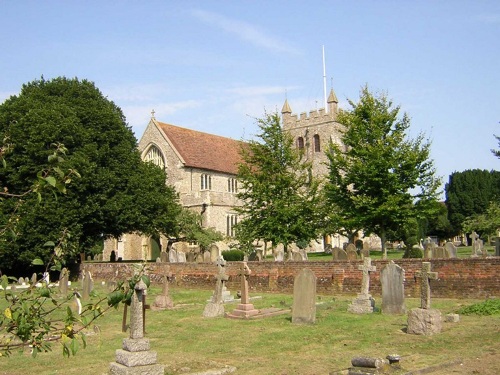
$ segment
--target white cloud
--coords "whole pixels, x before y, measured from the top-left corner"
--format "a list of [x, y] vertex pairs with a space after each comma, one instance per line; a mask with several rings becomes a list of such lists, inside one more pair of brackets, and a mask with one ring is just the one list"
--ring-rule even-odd
[[298, 50], [284, 41], [269, 35], [252, 24], [242, 21], [228, 18], [216, 13], [200, 10], [193, 10], [192, 12], [193, 16], [206, 23], [217, 27], [235, 35], [241, 39], [251, 43], [258, 47], [262, 47], [275, 52], [280, 52], [294, 54], [299, 54]]

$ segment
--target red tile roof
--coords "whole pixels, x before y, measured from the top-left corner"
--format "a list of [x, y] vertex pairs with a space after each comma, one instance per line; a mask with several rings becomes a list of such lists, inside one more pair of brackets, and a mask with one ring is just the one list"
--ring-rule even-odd
[[201, 132], [156, 121], [157, 125], [164, 133], [185, 162], [185, 167], [189, 167], [203, 169], [237, 175], [238, 165], [243, 161], [240, 154], [241, 147], [246, 143], [217, 135], [215, 135]]

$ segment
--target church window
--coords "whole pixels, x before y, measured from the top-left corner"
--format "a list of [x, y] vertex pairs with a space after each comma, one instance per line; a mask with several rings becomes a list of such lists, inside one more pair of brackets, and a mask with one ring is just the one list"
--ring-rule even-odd
[[144, 159], [145, 162], [151, 162], [156, 165], [163, 169], [165, 168], [165, 162], [163, 156], [163, 155], [159, 149], [155, 146], [151, 146], [145, 156]]
[[201, 177], [201, 190], [211, 190], [211, 176], [207, 174], [202, 174]]
[[297, 147], [299, 150], [304, 149], [304, 138], [302, 137], [298, 137], [297, 142]]
[[233, 178], [228, 178], [228, 192], [232, 193], [236, 193], [238, 188], [237, 183], [237, 179]]
[[314, 150], [315, 152], [319, 152], [321, 151], [320, 140], [320, 136], [317, 134], [315, 134], [313, 138], [314, 142]]
[[226, 222], [227, 226], [226, 231], [226, 235], [229, 237], [234, 237], [235, 235], [235, 227], [238, 221], [237, 219], [237, 215], [233, 214], [230, 214], [226, 215]]

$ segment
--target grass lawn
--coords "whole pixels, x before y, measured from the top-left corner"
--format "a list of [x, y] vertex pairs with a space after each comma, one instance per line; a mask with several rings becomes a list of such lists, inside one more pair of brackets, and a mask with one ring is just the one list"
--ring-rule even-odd
[[[358, 316], [347, 312], [347, 306], [354, 297], [323, 295], [317, 296], [317, 320], [315, 325], [293, 325], [289, 314], [258, 320], [245, 321], [222, 318], [202, 318], [202, 311], [212, 291], [208, 290], [191, 290], [172, 287], [170, 292], [177, 308], [167, 311], [147, 311], [146, 324], [146, 336], [151, 340], [151, 349], [158, 352], [158, 362], [166, 365], [165, 374], [179, 374], [201, 371], [230, 365], [237, 368], [236, 374], [327, 374], [350, 367], [351, 357], [358, 356], [384, 357], [389, 354], [398, 354], [402, 356], [402, 367], [406, 370], [416, 370], [460, 358], [475, 358], [485, 353], [500, 353], [500, 316], [460, 316], [460, 323], [443, 323], [443, 333], [427, 337], [405, 334], [406, 315], [384, 315], [378, 312]], [[0, 358], [0, 374], [18, 375], [23, 374], [47, 375], [52, 374], [106, 374], [110, 363], [115, 360], [115, 350], [121, 348], [122, 339], [128, 337], [128, 333], [121, 333], [122, 307], [110, 312], [97, 322], [100, 333], [95, 333], [93, 328], [88, 330], [87, 349], [81, 349], [74, 358], [63, 358], [60, 345], [55, 342], [52, 352], [39, 354], [34, 360], [27, 351]], [[275, 307], [289, 308], [292, 303], [292, 295], [258, 293], [263, 298], [252, 300], [256, 308]], [[444, 314], [455, 312], [462, 306], [477, 302], [472, 300], [434, 299], [432, 305]], [[155, 287], [148, 292], [148, 302], [152, 303], [161, 288]], [[417, 307], [420, 302], [416, 299], [407, 299], [407, 308]], [[491, 365], [492, 374], [500, 373], [500, 361]], [[237, 304], [225, 304], [226, 311], [232, 311]], [[104, 294], [105, 290], [98, 286], [97, 293]], [[381, 302], [380, 297], [375, 297], [377, 307]], [[5, 308], [3, 299], [0, 303], [1, 312]]]

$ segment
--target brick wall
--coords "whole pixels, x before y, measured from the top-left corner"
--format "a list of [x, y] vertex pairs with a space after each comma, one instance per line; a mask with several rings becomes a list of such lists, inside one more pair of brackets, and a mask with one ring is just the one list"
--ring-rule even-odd
[[[317, 291], [321, 294], [355, 294], [360, 292], [362, 272], [357, 269], [363, 263], [359, 261], [341, 261], [275, 262], [247, 262], [252, 273], [249, 278], [249, 284], [252, 292], [266, 291], [292, 293], [294, 276], [303, 268], [310, 268], [317, 277]], [[438, 272], [438, 280], [431, 280], [432, 295], [435, 297], [474, 298], [500, 297], [500, 256], [489, 258], [443, 259], [430, 259], [432, 271]], [[208, 263], [148, 263], [153, 284], [159, 284], [162, 278], [164, 266], [169, 265], [176, 285], [193, 288], [213, 289], [215, 285], [216, 266]], [[133, 272], [131, 263], [82, 263], [80, 269], [86, 267], [92, 274], [95, 281], [128, 278]], [[405, 270], [405, 295], [418, 298], [420, 282], [415, 278], [415, 272], [421, 268], [422, 259], [400, 259], [394, 261]], [[389, 261], [372, 261], [377, 271], [370, 273], [370, 294], [381, 295], [380, 271]], [[239, 262], [227, 262], [226, 273], [230, 276], [227, 285], [229, 289], [235, 291], [240, 289]]]

